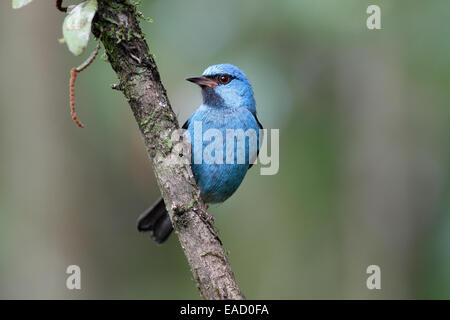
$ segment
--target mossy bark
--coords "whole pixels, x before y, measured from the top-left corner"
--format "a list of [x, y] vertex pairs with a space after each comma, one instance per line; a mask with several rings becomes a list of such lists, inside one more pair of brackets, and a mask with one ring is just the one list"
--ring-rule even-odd
[[97, 14], [94, 21], [93, 32], [97, 37], [101, 37], [109, 62], [119, 78], [120, 82], [116, 88], [122, 91], [128, 101], [140, 130], [162, 194], [175, 229], [201, 295], [204, 299], [245, 299], [236, 282], [225, 252], [206, 211], [205, 204], [199, 196], [199, 191], [186, 156], [181, 156], [173, 150], [173, 144], [170, 138], [172, 133], [179, 128], [177, 119], [171, 107], [155, 62], [139, 25], [139, 17], [132, 1], [121, 0], [99, 0]]

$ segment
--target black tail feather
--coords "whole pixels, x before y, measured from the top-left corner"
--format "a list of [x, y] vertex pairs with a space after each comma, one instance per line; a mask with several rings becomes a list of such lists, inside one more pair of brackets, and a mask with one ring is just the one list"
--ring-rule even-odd
[[167, 211], [165, 205], [163, 198], [161, 197], [154, 205], [149, 208], [139, 216], [137, 223], [137, 229], [142, 232], [150, 231], [152, 239], [159, 244], [165, 242], [173, 230], [173, 227], [171, 222]]

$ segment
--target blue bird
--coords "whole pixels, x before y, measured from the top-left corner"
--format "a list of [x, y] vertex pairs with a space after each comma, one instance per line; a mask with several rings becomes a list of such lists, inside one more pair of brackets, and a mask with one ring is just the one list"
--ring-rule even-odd
[[[259, 151], [259, 129], [263, 129], [257, 117], [252, 87], [244, 73], [236, 66], [229, 64], [219, 64], [208, 67], [203, 73], [201, 77], [188, 78], [187, 80], [201, 86], [203, 100], [201, 105], [186, 122], [183, 127], [190, 136], [192, 156], [191, 167], [196, 181], [200, 189], [202, 199], [208, 204], [221, 203], [230, 197], [239, 187], [257, 155]], [[164, 201], [161, 197], [153, 206], [149, 208], [139, 217], [137, 225], [139, 231], [150, 231], [153, 239], [158, 243], [163, 243], [168, 237], [173, 229]], [[244, 136], [245, 144], [240, 144], [233, 138], [231, 148], [226, 146], [227, 129], [242, 130], [246, 132], [252, 128], [256, 134], [256, 146], [252, 149], [249, 136]], [[222, 146], [210, 153], [213, 159], [203, 159], [205, 148], [211, 147], [214, 142], [219, 143], [214, 139], [205, 139], [208, 132], [221, 133], [223, 138]], [[235, 156], [229, 155], [231, 150]], [[200, 134], [194, 130], [200, 130]]]

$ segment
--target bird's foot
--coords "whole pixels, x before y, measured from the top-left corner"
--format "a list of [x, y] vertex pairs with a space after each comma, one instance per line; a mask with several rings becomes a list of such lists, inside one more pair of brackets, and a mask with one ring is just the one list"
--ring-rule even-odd
[[[211, 214], [207, 212], [205, 213], [207, 213], [207, 217], [208, 219], [211, 223], [215, 223], [215, 219], [213, 215], [214, 214]], [[209, 209], [209, 205], [206, 205], [206, 210], [208, 210]]]

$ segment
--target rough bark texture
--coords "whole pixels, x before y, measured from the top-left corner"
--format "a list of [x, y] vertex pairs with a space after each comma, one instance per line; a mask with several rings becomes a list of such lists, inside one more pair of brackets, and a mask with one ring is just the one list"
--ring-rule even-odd
[[179, 128], [177, 119], [171, 107], [156, 65], [139, 25], [139, 17], [133, 2], [124, 0], [100, 0], [98, 12], [94, 22], [93, 32], [98, 37], [101, 33], [101, 39], [110, 63], [117, 74], [120, 82], [116, 88], [122, 91], [130, 105], [144, 140], [148, 155], [150, 159], [163, 197], [169, 211], [174, 228], [186, 256], [201, 296], [206, 299], [245, 299], [236, 282], [225, 252], [208, 217], [205, 205], [201, 198], [190, 167], [186, 160], [186, 155], [182, 156], [174, 151], [173, 143], [170, 139], [172, 132]]

